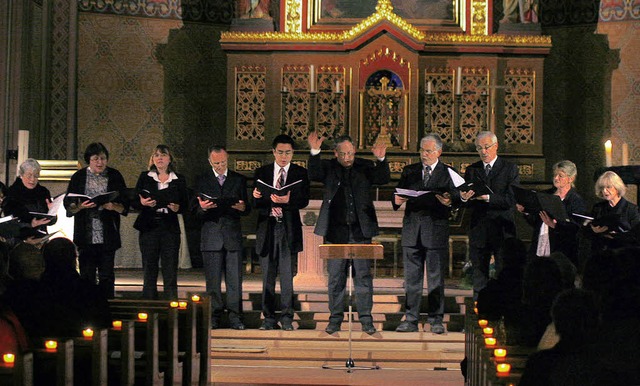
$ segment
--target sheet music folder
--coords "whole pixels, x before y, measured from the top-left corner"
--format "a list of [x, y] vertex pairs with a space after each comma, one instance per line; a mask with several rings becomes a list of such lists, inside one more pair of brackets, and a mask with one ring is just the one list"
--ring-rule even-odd
[[512, 186], [516, 202], [524, 207], [526, 213], [535, 214], [544, 211], [559, 222], [565, 222], [569, 220], [566, 210], [559, 196], [552, 194], [527, 189], [517, 186]]
[[382, 244], [321, 244], [319, 246], [320, 258], [327, 259], [372, 259], [376, 260], [383, 259], [384, 248]]

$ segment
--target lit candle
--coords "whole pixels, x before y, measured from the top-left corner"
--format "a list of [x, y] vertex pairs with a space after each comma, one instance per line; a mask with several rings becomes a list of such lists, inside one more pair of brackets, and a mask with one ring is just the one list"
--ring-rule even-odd
[[139, 313], [138, 314], [138, 319], [141, 321], [146, 321], [148, 318], [148, 314], [143, 312]]
[[478, 314], [478, 308], [476, 307], [474, 307], [474, 313], [477, 314]]
[[498, 348], [494, 349], [494, 359], [499, 362], [501, 362], [505, 360], [506, 359], [507, 351], [506, 349], [501, 348]]
[[457, 71], [456, 88], [456, 94], [459, 95], [461, 94], [461, 86], [462, 88], [461, 81], [462, 80], [461, 77], [462, 77], [461, 70], [462, 72], [461, 67], [458, 67]]
[[170, 303], [170, 307], [175, 308], [177, 308], [179, 305], [178, 301], [171, 301]]
[[4, 354], [3, 355], [3, 361], [4, 363], [9, 365], [13, 365], [15, 361], [15, 355], [11, 353], [6, 353]]
[[334, 92], [339, 93], [340, 93], [340, 81], [338, 80], [336, 80], [335, 87], [336, 91]]
[[185, 301], [179, 301], [179, 309], [186, 309], [187, 307], [187, 302]]
[[82, 331], [84, 338], [89, 340], [92, 339], [94, 332], [91, 328], [87, 328]]
[[622, 145], [622, 165], [625, 166], [629, 165], [629, 150], [628, 145], [625, 141]]
[[310, 74], [309, 72], [310, 80], [310, 92], [315, 92], [316, 90], [316, 80], [315, 69], [314, 65], [310, 65]]
[[114, 330], [121, 330], [122, 326], [122, 321], [120, 320], [115, 320], [112, 322], [112, 326]]
[[494, 329], [491, 327], [484, 327], [483, 329], [483, 333], [485, 336], [489, 336], [493, 335]]
[[282, 91], [282, 92], [286, 92], [284, 93], [288, 92], [288, 90], [286, 86], [283, 86]]
[[612, 144], [611, 140], [607, 140], [605, 143], [605, 161], [606, 167], [611, 167], [612, 165]]
[[511, 366], [510, 364], [506, 363], [501, 363], [496, 366], [497, 375], [500, 376], [508, 376], [510, 372]]
[[497, 342], [497, 341], [495, 338], [491, 337], [487, 337], [483, 340], [485, 341], [485, 346], [489, 348], [492, 348], [496, 346]]
[[201, 299], [199, 295], [195, 294], [191, 296], [193, 297], [191, 298], [193, 302], [199, 302]]
[[488, 320], [483, 319], [479, 319], [481, 320], [478, 320], [478, 323], [481, 328], [487, 327], [488, 323]]
[[430, 80], [427, 84], [427, 94], [430, 95], [432, 94], [432, 83]]
[[49, 340], [45, 341], [45, 349], [48, 351], [55, 351], [57, 348], [57, 341], [53, 340]]

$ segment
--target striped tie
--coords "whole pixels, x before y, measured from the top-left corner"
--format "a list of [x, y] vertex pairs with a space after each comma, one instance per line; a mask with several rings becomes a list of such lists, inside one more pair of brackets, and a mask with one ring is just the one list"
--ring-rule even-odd
[[[275, 187], [279, 189], [280, 188], [285, 185], [284, 184], [285, 180], [286, 177], [284, 168], [280, 168], [278, 177], [276, 183]], [[271, 214], [274, 217], [281, 219], [283, 215], [282, 212], [282, 208], [280, 207], [272, 207]]]

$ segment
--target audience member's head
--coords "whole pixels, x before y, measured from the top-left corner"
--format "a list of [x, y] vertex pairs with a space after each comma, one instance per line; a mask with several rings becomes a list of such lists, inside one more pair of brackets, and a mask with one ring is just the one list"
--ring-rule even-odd
[[561, 341], [577, 344], [586, 342], [595, 335], [598, 325], [598, 313], [593, 294], [589, 291], [574, 288], [565, 290], [559, 294], [554, 301], [551, 310], [551, 315], [556, 331], [560, 337]]
[[563, 288], [567, 289], [575, 287], [575, 282], [577, 273], [577, 269], [571, 261], [564, 253], [556, 251], [550, 254], [549, 258], [555, 262], [558, 266], [560, 270], [562, 276]]
[[39, 280], [44, 270], [44, 261], [40, 250], [31, 244], [25, 243], [20, 243], [9, 252], [9, 262], [8, 273], [11, 279], [15, 281], [26, 280]]
[[555, 262], [548, 258], [540, 257], [535, 257], [530, 260], [525, 267], [523, 279], [523, 303], [535, 307], [550, 307], [553, 300], [562, 289], [562, 278], [560, 270]]
[[77, 254], [75, 244], [69, 239], [61, 237], [50, 240], [43, 246], [42, 250], [45, 266], [45, 273], [59, 273], [75, 271]]

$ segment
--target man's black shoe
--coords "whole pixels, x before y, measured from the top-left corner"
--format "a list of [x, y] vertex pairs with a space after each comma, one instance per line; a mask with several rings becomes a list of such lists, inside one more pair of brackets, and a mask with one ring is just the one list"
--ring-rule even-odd
[[287, 331], [293, 331], [294, 329], [294, 328], [291, 322], [281, 322], [282, 326], [282, 330]]
[[420, 330], [419, 329], [416, 323], [411, 322], [407, 321], [404, 321], [397, 327], [395, 331], [398, 332], [417, 332]]
[[372, 322], [362, 322], [362, 331], [368, 334], [373, 334], [376, 332], [376, 328], [374, 326]]
[[231, 324], [231, 328], [235, 330], [245, 330], [245, 325], [241, 322], [236, 322]]
[[432, 324], [430, 329], [432, 333], [437, 334], [443, 334], [445, 331], [445, 329], [442, 323], [440, 322], [436, 322]]
[[279, 329], [279, 326], [276, 324], [270, 323], [272, 322], [263, 321], [262, 325], [258, 328], [261, 330], [270, 330]]
[[341, 327], [340, 323], [330, 322], [327, 327], [326, 326], [325, 332], [329, 334], [332, 334], [336, 332], [340, 331]]

